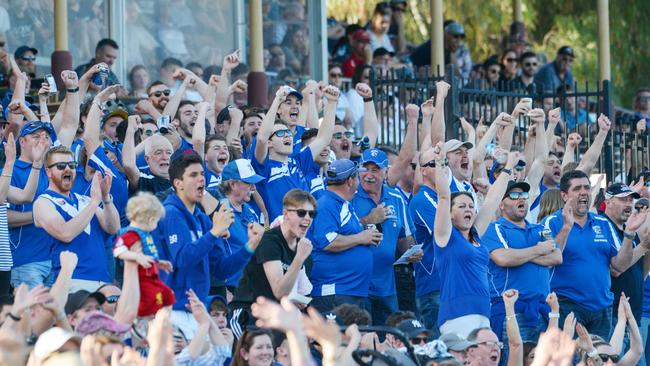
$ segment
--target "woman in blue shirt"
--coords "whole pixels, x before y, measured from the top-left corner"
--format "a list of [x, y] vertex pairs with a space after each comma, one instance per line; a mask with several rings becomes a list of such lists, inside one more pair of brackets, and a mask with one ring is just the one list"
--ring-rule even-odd
[[477, 215], [475, 203], [471, 194], [467, 192], [450, 192], [447, 164], [442, 151], [442, 142], [434, 147], [434, 160], [426, 164], [435, 165], [436, 171], [435, 183], [438, 196], [438, 208], [435, 215], [434, 232], [436, 266], [439, 272], [441, 283], [441, 296], [438, 322], [442, 334], [455, 333], [466, 338], [473, 329], [490, 326], [489, 320], [490, 312], [490, 299], [487, 276], [489, 259], [488, 249], [481, 244], [480, 237], [494, 218], [499, 200], [503, 197], [514, 166], [520, 157], [516, 151], [509, 154], [506, 166], [486, 195], [482, 208]]

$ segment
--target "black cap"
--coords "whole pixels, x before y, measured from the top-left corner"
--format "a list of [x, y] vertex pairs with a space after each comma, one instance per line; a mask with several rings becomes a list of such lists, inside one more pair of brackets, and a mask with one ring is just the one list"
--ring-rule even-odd
[[632, 195], [636, 199], [640, 198], [639, 194], [633, 191], [626, 185], [622, 183], [615, 183], [610, 185], [607, 189], [605, 193], [605, 199], [609, 199], [613, 197], [622, 198]]
[[575, 57], [574, 52], [572, 47], [568, 46], [563, 46], [558, 50], [557, 54], [560, 55], [568, 55], [572, 57]]
[[513, 180], [508, 182], [508, 185], [506, 191], [504, 195], [504, 198], [508, 195], [510, 191], [516, 188], [520, 189], [524, 192], [529, 192], [530, 190], [530, 186], [528, 183], [524, 182], [518, 182]]
[[16, 50], [14, 54], [14, 58], [22, 58], [25, 52], [31, 51], [34, 55], [38, 54], [38, 52], [35, 48], [24, 45], [22, 46], [21, 46], [17, 49]]
[[426, 328], [424, 326], [419, 320], [415, 319], [407, 319], [402, 321], [398, 324], [397, 328], [404, 333], [407, 337], [412, 338], [422, 333], [426, 333], [427, 335], [431, 335], [431, 332]]
[[106, 301], [106, 297], [102, 293], [96, 292], [91, 293], [87, 291], [83, 290], [78, 291], [68, 295], [68, 299], [65, 305], [65, 313], [68, 315], [72, 314], [84, 305], [89, 298], [94, 298], [101, 305]]
[[395, 55], [394, 52], [390, 52], [390, 51], [383, 47], [378, 47], [373, 53], [373, 58], [376, 57], [380, 57], [386, 55], [390, 55], [390, 57], [393, 57]]
[[218, 114], [216, 119], [216, 123], [218, 124], [222, 124], [226, 121], [230, 121], [230, 111], [231, 105], [228, 105], [222, 109]]

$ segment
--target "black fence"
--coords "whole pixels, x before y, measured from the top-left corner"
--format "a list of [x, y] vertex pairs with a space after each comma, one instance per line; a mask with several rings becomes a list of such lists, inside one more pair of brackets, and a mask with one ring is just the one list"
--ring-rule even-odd
[[[404, 108], [409, 102], [419, 105], [436, 94], [435, 82], [443, 80], [451, 85], [445, 105], [447, 138], [464, 138], [459, 119], [463, 116], [476, 127], [482, 118], [486, 127], [502, 112], [511, 113], [517, 103], [523, 98], [531, 98], [533, 108], [543, 108], [546, 112], [557, 107], [561, 108], [561, 122], [555, 132], [563, 138], [558, 140], [557, 151], [564, 152], [564, 143], [570, 133], [579, 133], [583, 139], [576, 151], [578, 161], [591, 144], [598, 130], [597, 118], [601, 114], [608, 116], [614, 123], [597, 166], [598, 171], [607, 174], [607, 180], [611, 182], [619, 180], [629, 182], [626, 176], [635, 177], [650, 166], [650, 135], [635, 133], [636, 121], [628, 116], [615, 115], [611, 102], [611, 82], [575, 84], [555, 91], [543, 91], [534, 84], [526, 86], [520, 83], [506, 82], [488, 83], [476, 80], [464, 80], [454, 76], [452, 65], [447, 65], [445, 76], [441, 76], [439, 70], [434, 71], [429, 68], [422, 68], [413, 72], [407, 69], [384, 71], [371, 70], [370, 83], [375, 99], [377, 114], [381, 124], [380, 143], [399, 147], [404, 136], [406, 124]], [[515, 123], [513, 146], [523, 149], [527, 137], [529, 118], [522, 115]]]

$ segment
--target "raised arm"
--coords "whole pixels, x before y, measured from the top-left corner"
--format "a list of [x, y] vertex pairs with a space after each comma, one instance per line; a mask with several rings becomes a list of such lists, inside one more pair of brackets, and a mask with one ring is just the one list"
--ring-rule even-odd
[[[210, 103], [204, 101], [196, 104], [198, 112], [197, 118], [192, 130], [192, 138], [191, 138], [194, 151], [203, 159], [205, 154], [205, 150], [204, 150], [206, 138], [206, 133], [205, 122], [207, 113], [210, 107]], [[231, 120], [231, 124], [236, 122]]]
[[502, 295], [505, 306], [506, 326], [506, 330], [508, 338], [509, 348], [509, 354], [507, 362], [507, 366], [519, 366], [523, 365], [524, 351], [523, 346], [523, 342], [516, 317], [515, 308], [515, 304], [518, 298], [518, 292], [515, 288], [504, 292]]
[[38, 92], [39, 104], [40, 120], [44, 122], [50, 122], [50, 118], [47, 103], [49, 99], [50, 89], [48, 82], [43, 82]]
[[184, 78], [181, 84], [174, 94], [169, 100], [164, 109], [161, 115], [171, 116], [169, 117], [173, 119], [177, 112], [179, 106], [187, 89], [193, 88], [196, 83], [196, 79], [188, 76], [183, 73], [178, 69], [173, 76], [174, 79]]
[[449, 84], [443, 81], [438, 81], [436, 84], [436, 91], [434, 113], [432, 118], [431, 131], [431, 145], [434, 146], [439, 142], [446, 142], [446, 125], [444, 111], [444, 104], [450, 88]]
[[336, 105], [340, 95], [340, 92], [338, 88], [334, 86], [327, 86], [323, 92], [327, 100], [324, 117], [315, 139], [309, 145], [312, 154], [312, 158], [315, 159], [330, 142], [332, 137], [335, 124]]
[[[490, 222], [493, 221], [500, 201], [503, 197], [506, 191], [508, 182], [511, 178], [511, 175], [504, 171], [502, 172], [490, 188], [486, 196], [483, 204], [476, 217], [474, 225], [479, 235], [483, 235]], [[510, 152], [504, 169], [512, 170], [519, 159], [519, 152]]]
[[419, 141], [420, 151], [425, 151], [432, 147], [431, 140], [431, 127], [434, 110], [433, 98], [427, 100], [421, 105], [422, 117], [422, 124], [421, 129], [419, 135]]
[[560, 109], [559, 107], [549, 111], [549, 123], [546, 129], [546, 134], [545, 134], [549, 150], [550, 150], [554, 143], [555, 139], [555, 131], [556, 127], [559, 123], [561, 114]]
[[62, 80], [67, 90], [66, 95], [60, 108], [57, 112], [53, 120], [60, 118], [61, 121], [60, 128], [57, 132], [60, 143], [66, 147], [70, 148], [77, 132], [80, 116], [80, 107], [79, 92], [74, 90], [78, 89], [79, 82], [78, 81], [77, 75], [74, 71], [64, 70], [61, 74]]
[[580, 170], [590, 175], [592, 170], [596, 164], [602, 152], [603, 146], [611, 126], [611, 122], [607, 116], [601, 114], [598, 119], [599, 130], [591, 145], [582, 158], [576, 170]]
[[219, 111], [225, 107], [228, 103], [230, 81], [230, 77], [233, 69], [240, 63], [240, 50], [238, 49], [232, 53], [225, 56], [223, 62], [221, 72], [217, 86], [215, 102], [215, 111]]
[[124, 324], [132, 325], [137, 316], [137, 312], [140, 301], [140, 287], [138, 275], [138, 263], [134, 261], [124, 261], [124, 270], [122, 292], [118, 300], [114, 317], [114, 319]]
[[230, 124], [229, 128], [226, 135], [226, 141], [228, 145], [231, 145], [233, 141], [240, 139], [241, 123], [244, 116], [242, 111], [237, 108], [233, 106], [229, 108]]
[[534, 200], [539, 193], [539, 186], [544, 174], [544, 168], [548, 155], [548, 146], [545, 139], [541, 137], [544, 136], [544, 114], [542, 109], [535, 109], [530, 112], [531, 120], [534, 124], [537, 138], [535, 140], [535, 156], [527, 175], [527, 181], [531, 187], [529, 200]]
[[562, 169], [567, 165], [576, 161], [576, 150], [582, 140], [582, 138], [579, 133], [572, 132], [568, 136], [564, 154], [562, 161]]
[[628, 301], [626, 300], [624, 305], [628, 324], [628, 328], [630, 336], [630, 349], [625, 354], [617, 365], [626, 366], [633, 366], [637, 364], [641, 356], [644, 351], [644, 346], [637, 322], [633, 314], [630, 306]]
[[103, 63], [99, 63], [92, 66], [79, 78], [79, 95], [83, 98], [85, 97], [93, 78], [95, 74], [99, 73], [102, 68], [107, 69], [109, 68], [107, 64]]
[[483, 163], [487, 154], [486, 146], [494, 140], [498, 127], [506, 127], [513, 124], [512, 121], [512, 117], [502, 111], [497, 117], [489, 127], [481, 139], [479, 143], [475, 146], [474, 153], [472, 157], [472, 161], [474, 166]]
[[102, 178], [101, 172], [95, 172], [95, 177], [99, 182], [103, 204], [103, 208], [98, 208], [96, 212], [96, 216], [103, 231], [110, 235], [117, 234], [120, 228], [120, 223], [119, 214], [114, 203], [111, 195], [110, 194], [110, 190], [112, 183], [112, 174], [107, 174]]
[[139, 122], [140, 116], [136, 115], [128, 117], [127, 121], [128, 123], [122, 150], [123, 166], [130, 187], [134, 189], [138, 187], [140, 176], [140, 172], [137, 167], [136, 160], [136, 155], [134, 143], [134, 136], [137, 123]]
[[263, 263], [264, 272], [272, 289], [273, 294], [276, 299], [280, 299], [290, 294], [297, 280], [299, 272], [302, 267], [304, 262], [309, 256], [312, 250], [312, 245], [310, 240], [306, 238], [302, 238], [297, 244], [296, 255], [287, 269], [283, 270], [281, 261], [276, 260]]
[[[35, 194], [38, 187], [38, 183], [40, 178], [40, 174], [43, 164], [44, 155], [50, 147], [48, 143], [44, 140], [40, 140], [37, 144], [33, 145], [32, 150], [32, 155], [34, 158], [27, 182], [23, 190], [17, 187], [11, 186], [8, 187], [8, 199], [10, 203], [17, 204], [30, 203], [34, 201]], [[5, 154], [10, 144], [14, 144], [14, 160], [15, 158], [15, 142], [13, 142], [13, 134], [10, 133], [9, 138], [5, 147]], [[2, 172], [3, 176], [7, 175], [11, 176], [13, 167], [13, 164], [8, 171], [5, 163], [5, 168]], [[6, 159], [10, 159], [8, 155]]]
[[369, 85], [362, 83], [357, 83], [355, 88], [357, 92], [364, 100], [363, 130], [364, 135], [369, 138], [370, 147], [375, 147], [379, 134], [380, 125], [376, 113], [375, 105], [373, 99], [373, 92]]
[[103, 106], [106, 101], [110, 99], [110, 97], [118, 91], [120, 87], [119, 85], [113, 85], [106, 88], [96, 95], [93, 100], [87, 116], [82, 137], [88, 156], [91, 156], [94, 152], [101, 144], [100, 130], [101, 120], [103, 116]]
[[451, 194], [449, 184], [449, 176], [451, 173], [445, 161], [442, 149], [443, 142], [438, 142], [433, 148], [433, 157], [436, 163], [435, 180], [435, 189], [438, 196], [438, 205], [435, 216], [434, 223], [434, 238], [436, 245], [443, 248], [447, 246], [451, 235], [451, 229], [452, 225], [451, 218]]
[[390, 186], [394, 186], [398, 184], [409, 168], [410, 163], [413, 161], [417, 150], [417, 132], [419, 112], [419, 106], [412, 104], [408, 104], [405, 108], [407, 125], [406, 132], [398, 157], [388, 171], [387, 176], [387, 184]]
[[499, 146], [506, 150], [510, 151], [511, 149], [514, 135], [515, 125], [514, 121], [517, 121], [520, 116], [528, 114], [530, 111], [530, 106], [526, 100], [522, 99], [517, 104], [513, 110], [511, 114], [513, 123], [509, 126], [506, 126], [503, 130], [499, 140]]
[[257, 142], [255, 147], [254, 156], [258, 163], [262, 163], [265, 161], [268, 153], [268, 140], [270, 139], [277, 114], [278, 107], [286, 98], [289, 92], [287, 87], [281, 87], [276, 93], [275, 97], [268, 111], [265, 115], [257, 135]]

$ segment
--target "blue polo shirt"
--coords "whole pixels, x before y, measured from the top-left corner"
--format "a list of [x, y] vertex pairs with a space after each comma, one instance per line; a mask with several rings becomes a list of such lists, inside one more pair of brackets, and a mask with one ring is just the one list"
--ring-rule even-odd
[[[230, 237], [224, 240], [224, 247], [226, 255], [229, 256], [240, 250], [244, 247], [248, 240], [248, 223], [259, 223], [259, 217], [251, 207], [245, 202], [242, 207], [242, 211], [237, 211], [233, 206], [234, 222], [229, 228]], [[238, 272], [226, 279], [226, 285], [236, 287], [244, 269], [243, 266]]]
[[305, 162], [305, 166], [303, 170], [305, 177], [307, 183], [310, 189], [310, 193], [318, 200], [326, 189], [326, 178], [321, 172], [321, 168], [312, 158], [311, 161], [307, 160]]
[[[489, 255], [487, 247], [479, 241], [479, 245], [475, 246], [467, 240], [463, 236], [453, 225], [448, 245], [443, 248], [435, 245], [436, 265], [441, 279], [441, 291], [440, 306], [438, 318], [438, 325], [443, 325], [446, 321], [467, 315], [477, 314], [490, 318], [490, 298], [488, 286], [488, 269]], [[479, 239], [474, 228], [474, 237]]]
[[296, 188], [306, 191], [310, 191], [302, 169], [308, 165], [313, 159], [310, 147], [306, 147], [297, 154], [291, 155], [286, 163], [270, 159], [267, 154], [265, 162], [259, 162], [254, 157], [251, 162], [256, 173], [266, 179], [257, 184], [257, 189], [264, 201], [271, 222], [282, 214], [282, 201], [285, 194], [290, 190]]
[[646, 278], [644, 283], [643, 300], [643, 304], [642, 317], [646, 318], [650, 318], [650, 277], [649, 277], [647, 278]]
[[435, 291], [440, 291], [440, 279], [436, 265], [436, 261], [434, 253], [433, 230], [433, 225], [437, 208], [437, 194], [433, 189], [423, 184], [419, 190], [411, 199], [409, 206], [410, 215], [413, 221], [415, 229], [414, 232], [416, 243], [422, 245], [422, 249], [424, 253], [421, 261], [413, 265], [415, 273], [416, 296], [422, 296]]
[[313, 266], [310, 275], [310, 279], [313, 285], [312, 296], [346, 295], [363, 297], [367, 297], [373, 272], [373, 253], [371, 247], [367, 245], [358, 245], [340, 252], [331, 252], [323, 250], [340, 235], [353, 235], [362, 232], [363, 228], [353, 206], [338, 195], [330, 191], [325, 191], [317, 203], [316, 209], [318, 213], [313, 221], [308, 233], [308, 238], [312, 241], [313, 249], [311, 254]]
[[[611, 259], [617, 255], [617, 250], [621, 248], [621, 243], [607, 218], [590, 212], [583, 228], [576, 222], [568, 235], [566, 246], [563, 251], [563, 263], [552, 270], [551, 277], [551, 289], [559, 296], [565, 297], [578, 304], [589, 311], [598, 311], [611, 305], [613, 300], [613, 295], [610, 289], [611, 283], [609, 268]], [[551, 230], [554, 237], [560, 231], [563, 224], [562, 208], [545, 219], [542, 225]]]
[[[393, 266], [395, 259], [398, 239], [412, 235], [412, 226], [406, 209], [406, 205], [398, 192], [384, 183], [382, 189], [381, 198], [380, 202], [385, 204], [385, 207], [392, 207], [394, 214], [384, 220], [381, 224], [383, 238], [379, 245], [371, 247], [373, 255], [373, 273], [369, 293], [372, 296], [384, 297], [396, 294]], [[374, 201], [365, 191], [361, 185], [359, 185], [357, 192], [351, 203], [360, 218], [368, 215], [377, 205]]]
[[[50, 252], [52, 239], [43, 229], [35, 227], [32, 223], [19, 227], [9, 228], [11, 249], [13, 258], [14, 267], [20, 266], [25, 264], [50, 260]], [[17, 159], [14, 164], [10, 185], [24, 190], [33, 164]], [[49, 182], [44, 167], [40, 171], [39, 179], [35, 195], [35, 199], [48, 188]], [[16, 205], [10, 203], [9, 209], [14, 211], [23, 212], [32, 212], [33, 201], [30, 203]]]
[[[490, 260], [488, 277], [491, 297], [500, 299], [503, 292], [509, 289], [518, 289], [519, 297], [522, 301], [544, 300], [550, 291], [550, 273], [549, 268], [530, 262], [525, 263], [519, 266], [509, 267], [500, 267]], [[498, 249], [524, 249], [535, 246], [540, 240], [540, 236], [543, 226], [526, 222], [526, 227], [522, 228], [502, 217], [491, 223], [482, 238], [482, 242], [488, 249], [490, 253]]]

